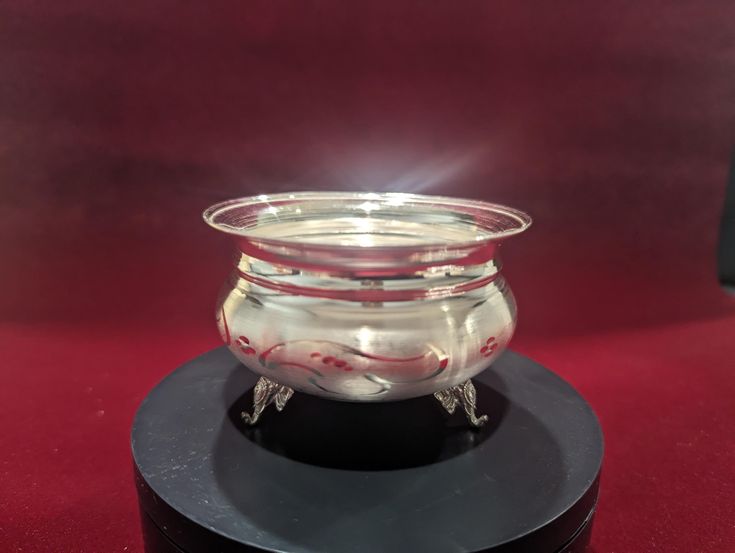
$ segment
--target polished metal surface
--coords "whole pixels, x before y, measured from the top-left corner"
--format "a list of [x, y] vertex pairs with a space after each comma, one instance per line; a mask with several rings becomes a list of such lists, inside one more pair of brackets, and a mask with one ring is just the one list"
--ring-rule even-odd
[[[221, 338], [244, 365], [267, 380], [301, 392], [336, 400], [373, 402], [404, 399], [459, 388], [442, 397], [463, 405], [469, 416], [472, 395], [467, 382], [504, 351], [515, 329], [516, 307], [511, 290], [502, 276], [498, 252], [500, 240], [524, 230], [531, 222], [525, 213], [483, 202], [401, 194], [305, 193], [234, 200], [209, 209], [204, 215], [211, 225], [233, 236], [239, 248], [232, 274], [222, 290], [216, 313]], [[257, 399], [252, 419], [257, 420], [260, 403]]]
[[478, 428], [483, 426], [488, 420], [488, 415], [483, 415], [477, 418], [476, 413], [477, 398], [475, 388], [471, 380], [467, 380], [465, 383], [454, 386], [446, 390], [439, 391], [434, 393], [435, 398], [437, 399], [449, 414], [453, 414], [458, 406], [462, 406], [468, 421], [472, 426]]
[[260, 377], [254, 388], [253, 409], [253, 413], [241, 412], [242, 421], [249, 425], [253, 425], [257, 423], [264, 409], [272, 403], [275, 403], [276, 408], [279, 412], [283, 410], [287, 402], [293, 394], [292, 389], [264, 377]]

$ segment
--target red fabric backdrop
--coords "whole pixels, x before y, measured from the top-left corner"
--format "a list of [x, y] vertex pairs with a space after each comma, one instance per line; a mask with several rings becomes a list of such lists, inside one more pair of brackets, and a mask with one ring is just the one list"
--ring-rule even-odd
[[593, 546], [595, 552], [735, 552], [735, 303], [717, 285], [715, 253], [735, 118], [735, 5], [731, 2], [481, 2], [477, 1], [132, 3], [73, 0], [5, 3], [0, 7], [0, 417], [0, 551], [141, 551], [127, 433], [136, 407], [153, 384], [181, 362], [219, 344], [212, 318], [214, 296], [228, 269], [229, 244], [202, 224], [198, 213], [214, 201], [238, 195], [302, 189], [402, 190], [483, 198], [524, 208], [535, 217], [534, 228], [505, 247], [506, 271], [520, 304], [520, 328], [513, 347], [549, 366], [573, 383], [595, 407], [606, 435], [606, 459]]

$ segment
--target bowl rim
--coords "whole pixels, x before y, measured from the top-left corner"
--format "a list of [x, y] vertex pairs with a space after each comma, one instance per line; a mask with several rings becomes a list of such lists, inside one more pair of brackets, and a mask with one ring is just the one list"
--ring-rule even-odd
[[[496, 242], [523, 232], [531, 226], [533, 220], [526, 212], [500, 204], [480, 200], [450, 196], [392, 192], [310, 191], [299, 191], [253, 195], [234, 198], [213, 204], [203, 211], [202, 216], [205, 222], [214, 229], [238, 237], [255, 237], [249, 230], [259, 228], [257, 221], [239, 228], [218, 222], [217, 218], [233, 209], [246, 209], [261, 206], [272, 206], [273, 202], [335, 200], [378, 202], [382, 201], [393, 207], [399, 207], [406, 204], [413, 205], [429, 204], [444, 207], [458, 213], [501, 217], [507, 222], [512, 222], [512, 226], [506, 230], [494, 231], [483, 226], [481, 221], [476, 222], [478, 229], [484, 232], [474, 240], [446, 242], [447, 241], [421, 242], [421, 249], [432, 248], [445, 248], [449, 245], [456, 247], [476, 245], [483, 243]], [[305, 245], [301, 242], [286, 238], [265, 238], [257, 236], [258, 240], [275, 245], [292, 246], [296, 244]], [[361, 246], [367, 250], [399, 250], [408, 248], [404, 243], [395, 245]], [[353, 245], [330, 245], [329, 249], [355, 249]]]

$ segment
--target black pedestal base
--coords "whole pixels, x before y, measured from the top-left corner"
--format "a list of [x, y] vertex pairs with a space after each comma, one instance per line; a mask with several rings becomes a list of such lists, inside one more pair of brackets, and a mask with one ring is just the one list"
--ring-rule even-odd
[[491, 420], [480, 430], [470, 429], [462, 415], [448, 416], [432, 397], [382, 404], [352, 404], [328, 401], [296, 393], [283, 412], [266, 412], [256, 428], [247, 428], [239, 415], [249, 404], [256, 377], [239, 364], [223, 347], [183, 365], [152, 390], [138, 411], [131, 435], [147, 553], [253, 552], [348, 553], [531, 552], [535, 553], [582, 552], [589, 539], [602, 457], [602, 438], [598, 422], [588, 405], [569, 385], [541, 366], [510, 351], [476, 379], [479, 412], [488, 414]]

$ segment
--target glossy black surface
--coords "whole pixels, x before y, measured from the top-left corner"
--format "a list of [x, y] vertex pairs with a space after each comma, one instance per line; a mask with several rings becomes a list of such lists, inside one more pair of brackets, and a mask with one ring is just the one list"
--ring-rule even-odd
[[354, 552], [535, 552], [582, 551], [589, 538], [590, 526], [584, 527], [594, 509], [603, 448], [599, 425], [589, 406], [570, 386], [540, 365], [510, 351], [475, 380], [480, 413], [489, 413], [491, 421], [480, 431], [469, 430], [462, 415], [448, 416], [431, 397], [385, 404], [347, 404], [296, 394], [281, 414], [269, 409], [257, 427], [245, 428], [238, 413], [248, 407], [256, 377], [240, 366], [224, 347], [186, 363], [156, 387], [140, 407], [131, 435], [148, 552], [166, 551], [162, 544], [171, 542], [187, 553], [208, 551]]

